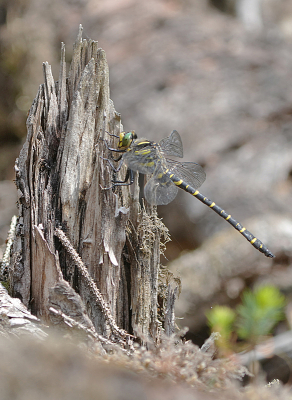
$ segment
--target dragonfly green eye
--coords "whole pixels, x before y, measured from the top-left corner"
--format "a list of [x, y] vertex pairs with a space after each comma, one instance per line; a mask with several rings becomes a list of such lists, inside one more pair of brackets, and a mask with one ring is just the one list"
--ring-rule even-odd
[[135, 131], [132, 131], [128, 132], [121, 132], [120, 134], [120, 138], [118, 146], [119, 149], [121, 150], [129, 148], [131, 145], [133, 140], [137, 138]]

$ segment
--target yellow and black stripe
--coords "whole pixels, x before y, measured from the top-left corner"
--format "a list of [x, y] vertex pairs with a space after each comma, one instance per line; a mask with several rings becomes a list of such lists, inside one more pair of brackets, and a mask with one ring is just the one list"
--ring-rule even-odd
[[166, 169], [165, 173], [173, 182], [176, 186], [184, 190], [194, 196], [200, 201], [204, 204], [208, 206], [220, 216], [226, 220], [230, 224], [244, 236], [252, 245], [266, 256], [271, 258], [275, 257], [273, 253], [258, 239], [229, 214], [220, 207], [213, 202], [198, 191], [186, 183], [184, 181], [167, 170]]

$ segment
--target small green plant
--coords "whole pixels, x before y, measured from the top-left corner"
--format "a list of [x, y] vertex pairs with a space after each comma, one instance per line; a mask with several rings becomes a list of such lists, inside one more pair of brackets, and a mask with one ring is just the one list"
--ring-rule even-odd
[[213, 332], [219, 332], [221, 337], [217, 341], [218, 346], [224, 351], [227, 351], [231, 346], [232, 339], [234, 328], [234, 324], [236, 317], [236, 313], [230, 308], [226, 306], [215, 306], [212, 310], [207, 313], [208, 323]]
[[239, 338], [246, 340], [252, 344], [256, 344], [261, 337], [264, 336], [269, 335], [276, 324], [285, 318], [284, 311], [285, 301], [285, 297], [280, 293], [279, 289], [273, 286], [264, 286], [256, 289], [252, 292], [251, 290], [247, 290], [243, 293], [242, 304], [238, 306], [236, 310], [238, 315], [237, 324], [237, 328], [236, 330]]
[[243, 293], [242, 300], [242, 304], [238, 305], [235, 311], [226, 306], [217, 306], [207, 313], [208, 324], [213, 331], [217, 331], [221, 334], [222, 340], [218, 342], [218, 346], [224, 351], [234, 348], [236, 338], [244, 340], [248, 345], [253, 347], [260, 342], [263, 337], [269, 335], [276, 324], [285, 318], [284, 310], [285, 302], [285, 297], [280, 293], [279, 289], [271, 285], [257, 287], [254, 291], [248, 289]]

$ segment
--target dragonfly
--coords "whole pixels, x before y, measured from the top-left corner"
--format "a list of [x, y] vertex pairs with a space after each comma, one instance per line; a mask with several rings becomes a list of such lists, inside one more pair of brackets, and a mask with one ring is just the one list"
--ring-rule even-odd
[[230, 224], [258, 250], [266, 256], [272, 258], [276, 256], [257, 238], [240, 223], [224, 210], [197, 190], [202, 185], [206, 178], [206, 175], [203, 169], [199, 164], [192, 162], [180, 162], [167, 158], [168, 156], [182, 158], [183, 156], [183, 147], [181, 137], [177, 131], [173, 130], [169, 136], [156, 143], [144, 138], [137, 138], [135, 131], [121, 132], [119, 136], [111, 134], [111, 135], [120, 139], [117, 148], [112, 148], [107, 145], [109, 150], [121, 154], [113, 161], [120, 162], [116, 169], [111, 160], [106, 159], [117, 174], [124, 164], [128, 167], [124, 181], [113, 181], [113, 186], [130, 185], [134, 182], [134, 171], [144, 174], [150, 174], [151, 176], [144, 188], [144, 196], [147, 202], [152, 205], [166, 205], [172, 201], [176, 196], [178, 192], [178, 188], [182, 189], [193, 196], [206, 205], [223, 218]]

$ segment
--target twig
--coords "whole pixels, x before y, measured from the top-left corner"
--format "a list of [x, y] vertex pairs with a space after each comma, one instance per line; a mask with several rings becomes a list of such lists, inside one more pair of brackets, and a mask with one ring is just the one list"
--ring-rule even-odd
[[123, 352], [128, 355], [130, 355], [130, 353], [124, 349], [122, 348], [117, 344], [105, 338], [92, 329], [88, 328], [84, 325], [70, 317], [64, 313], [50, 306], [49, 310], [54, 314], [59, 316], [63, 319], [64, 323], [68, 325], [70, 327], [76, 327], [95, 339], [100, 341], [102, 344], [117, 348]]
[[75, 263], [84, 280], [84, 281], [94, 295], [102, 310], [105, 317], [113, 331], [123, 338], [132, 336], [122, 329], [117, 326], [115, 321], [111, 313], [110, 308], [106, 301], [103, 298], [100, 292], [95, 283], [89, 274], [87, 269], [82, 261], [80, 257], [62, 230], [58, 228], [56, 228], [54, 233], [58, 238], [61, 242], [64, 247], [70, 255], [72, 259]]

